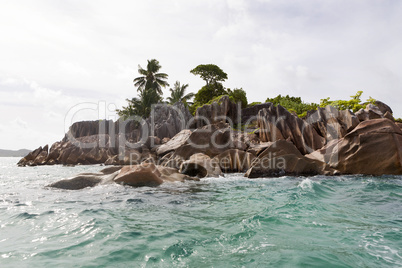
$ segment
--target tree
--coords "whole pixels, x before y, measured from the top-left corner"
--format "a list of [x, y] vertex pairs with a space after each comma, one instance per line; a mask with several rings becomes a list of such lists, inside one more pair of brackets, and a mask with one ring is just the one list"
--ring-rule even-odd
[[284, 96], [278, 95], [277, 97], [273, 98], [267, 98], [266, 102], [270, 102], [274, 104], [276, 107], [276, 105], [280, 105], [285, 108], [290, 112], [293, 112], [297, 114], [301, 118], [306, 116], [308, 111], [312, 110], [316, 110], [319, 105], [315, 103], [306, 103], [302, 101], [301, 97], [292, 97], [288, 95]]
[[170, 85], [165, 81], [168, 77], [168, 75], [164, 73], [157, 73], [161, 68], [159, 61], [155, 59], [150, 59], [152, 60], [148, 60], [147, 67], [148, 68], [144, 69], [138, 64], [138, 73], [143, 76], [138, 77], [133, 80], [134, 84], [138, 89], [137, 90], [139, 91], [143, 89], [147, 89], [154, 88], [158, 94], [162, 95], [163, 93], [161, 87], [165, 87]]
[[242, 109], [247, 107], [248, 103], [246, 95], [246, 93], [241, 87], [240, 89], [236, 89], [232, 90], [231, 89], [227, 89], [228, 94], [231, 100], [236, 103], [240, 102], [241, 103], [241, 107]]
[[179, 81], [176, 81], [173, 88], [170, 88], [171, 96], [166, 99], [172, 104], [181, 101], [185, 103], [188, 103], [189, 100], [194, 97], [194, 93], [189, 93], [185, 95], [185, 92], [188, 86], [188, 84], [181, 85]]
[[125, 119], [133, 115], [137, 115], [143, 118], [147, 118], [150, 114], [152, 105], [158, 103], [162, 101], [162, 98], [155, 89], [151, 89], [139, 88], [139, 98], [135, 97], [131, 99], [126, 99], [128, 103], [128, 107], [124, 107], [120, 110], [116, 110], [119, 116]]
[[127, 99], [128, 105], [120, 110], [118, 109], [116, 110], [119, 115], [125, 119], [133, 115], [137, 115], [145, 118], [149, 116], [151, 111], [152, 105], [161, 102], [163, 93], [161, 88], [170, 85], [165, 81], [168, 77], [168, 75], [164, 73], [157, 73], [162, 67], [156, 59], [148, 60], [147, 69], [143, 69], [139, 64], [138, 67], [138, 73], [143, 76], [138, 77], [133, 80], [134, 85], [137, 89], [139, 96], [131, 99]]
[[228, 78], [226, 73], [220, 68], [216, 65], [212, 64], [207, 64], [203, 65], [199, 65], [190, 71], [191, 73], [195, 75], [199, 75], [202, 79], [206, 81], [206, 85], [208, 86], [208, 85], [217, 83], [225, 81]]
[[207, 103], [216, 97], [223, 95], [226, 95], [227, 93], [223, 87], [222, 84], [218, 83], [216, 84], [210, 84], [203, 87], [195, 94], [194, 103], [195, 105], [196, 103], [199, 107]]

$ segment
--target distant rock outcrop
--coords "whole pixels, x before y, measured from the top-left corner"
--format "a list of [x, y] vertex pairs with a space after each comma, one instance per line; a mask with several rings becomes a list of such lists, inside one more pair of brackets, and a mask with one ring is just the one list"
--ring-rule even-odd
[[10, 150], [0, 149], [0, 157], [23, 157], [30, 153], [31, 151], [27, 149], [14, 150]]

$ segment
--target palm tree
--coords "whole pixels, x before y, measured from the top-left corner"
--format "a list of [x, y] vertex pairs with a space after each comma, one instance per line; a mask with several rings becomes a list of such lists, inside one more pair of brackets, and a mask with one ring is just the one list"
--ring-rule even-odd
[[139, 88], [139, 98], [135, 97], [131, 99], [126, 99], [128, 103], [128, 107], [124, 107], [120, 110], [117, 110], [118, 114], [125, 119], [133, 115], [137, 115], [143, 118], [147, 118], [151, 113], [152, 105], [162, 101], [162, 97], [158, 94], [156, 90], [151, 88], [147, 90], [143, 88]]
[[158, 94], [162, 95], [163, 93], [161, 87], [165, 87], [170, 85], [165, 81], [168, 77], [168, 75], [164, 73], [157, 73], [161, 68], [159, 61], [155, 59], [150, 59], [152, 60], [148, 60], [147, 67], [148, 68], [144, 69], [138, 64], [138, 73], [143, 76], [138, 77], [133, 80], [134, 84], [138, 89], [137, 90], [139, 91], [143, 89], [147, 89], [154, 88]]
[[185, 103], [187, 103], [187, 101], [194, 97], [194, 93], [189, 93], [185, 95], [185, 92], [188, 86], [188, 84], [180, 85], [180, 81], [176, 81], [174, 85], [174, 88], [170, 88], [171, 94], [171, 96], [166, 99], [172, 104], [181, 101]]

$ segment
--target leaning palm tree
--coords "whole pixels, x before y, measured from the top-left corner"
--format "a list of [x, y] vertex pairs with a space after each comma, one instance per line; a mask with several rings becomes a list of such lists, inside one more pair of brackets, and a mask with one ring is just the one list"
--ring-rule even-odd
[[138, 73], [143, 76], [138, 77], [133, 80], [134, 84], [138, 89], [138, 91], [145, 89], [149, 89], [152, 88], [156, 90], [158, 94], [162, 95], [163, 93], [161, 87], [165, 87], [170, 85], [165, 81], [168, 77], [168, 75], [164, 73], [158, 73], [158, 72], [161, 68], [159, 61], [155, 59], [150, 59], [152, 60], [148, 60], [147, 67], [146, 69], [143, 69], [139, 64], [138, 69]]
[[189, 101], [193, 96], [194, 98], [194, 93], [189, 93], [185, 95], [185, 92], [188, 86], [188, 84], [181, 85], [179, 81], [176, 81], [173, 88], [170, 88], [171, 94], [171, 96], [166, 99], [172, 104], [181, 101], [185, 103], [188, 103], [188, 99]]

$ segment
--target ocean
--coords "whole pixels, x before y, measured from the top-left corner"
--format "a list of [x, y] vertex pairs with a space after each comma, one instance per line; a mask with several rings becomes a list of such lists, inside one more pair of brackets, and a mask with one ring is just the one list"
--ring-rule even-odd
[[81, 172], [96, 172], [104, 167], [98, 165], [69, 167], [59, 166], [16, 167], [17, 158], [0, 158], [0, 267], [402, 267], [402, 176], [387, 176], [291, 177], [248, 179], [241, 174], [228, 174], [220, 178], [210, 178], [182, 183], [166, 183], [156, 188], [135, 188], [115, 184], [105, 185], [74, 191], [45, 188], [48, 184]]

